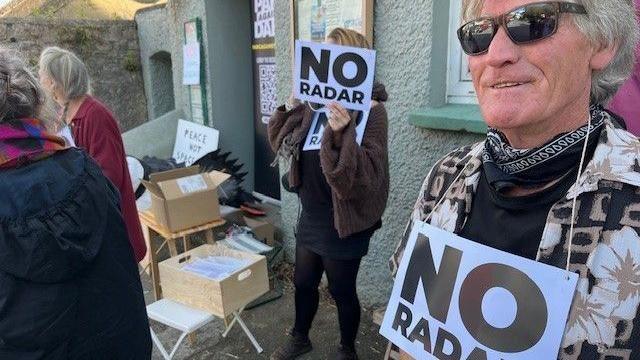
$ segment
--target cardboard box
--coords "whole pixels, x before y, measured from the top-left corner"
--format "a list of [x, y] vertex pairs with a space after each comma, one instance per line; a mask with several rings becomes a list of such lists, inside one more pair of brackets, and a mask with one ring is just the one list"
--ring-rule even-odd
[[217, 191], [217, 187], [231, 175], [216, 171], [205, 173], [199, 173], [199, 166], [192, 167], [151, 174], [149, 181], [142, 181], [151, 194], [151, 206], [150, 210], [158, 223], [164, 226], [171, 231], [178, 231], [205, 224], [221, 218]]
[[[212, 245], [206, 244], [159, 263], [159, 269], [162, 292], [164, 297], [213, 314], [219, 317], [226, 317], [258, 298], [269, 290], [269, 282], [267, 274], [267, 262], [264, 256], [231, 250], [221, 245]], [[183, 266], [196, 260], [207, 256], [224, 256], [250, 260], [249, 265], [235, 272], [228, 277], [219, 281], [208, 278], [192, 272], [182, 270]]]
[[255, 218], [247, 217], [239, 210], [235, 210], [223, 214], [223, 218], [230, 223], [234, 223], [241, 226], [245, 226], [249, 227], [257, 239], [270, 246], [275, 246], [275, 226], [265, 221]]

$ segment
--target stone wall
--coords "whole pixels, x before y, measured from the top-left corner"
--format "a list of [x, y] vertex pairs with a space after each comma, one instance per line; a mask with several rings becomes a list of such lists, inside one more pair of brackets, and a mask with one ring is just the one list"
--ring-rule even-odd
[[[363, 260], [359, 275], [358, 288], [361, 300], [367, 306], [386, 302], [391, 291], [392, 283], [387, 262], [401, 236], [418, 194], [422, 182], [431, 166], [443, 155], [456, 148], [479, 140], [481, 136], [458, 132], [434, 131], [418, 128], [408, 123], [408, 112], [428, 106], [438, 89], [432, 89], [429, 83], [433, 52], [432, 29], [434, 1], [443, 0], [419, 0], [413, 1], [375, 0], [374, 46], [377, 51], [376, 79], [386, 85], [390, 99], [386, 104], [389, 120], [390, 194], [382, 228], [372, 238], [368, 254]], [[278, 69], [291, 69], [291, 35], [289, 1], [276, 1], [276, 50]], [[282, 213], [288, 258], [293, 259], [295, 242], [293, 232], [297, 217], [299, 203], [295, 195], [282, 190], [283, 200]], [[291, 75], [289, 71], [279, 71], [278, 76], [278, 99], [283, 104], [291, 90]]]
[[87, 65], [92, 81], [93, 94], [107, 105], [114, 113], [120, 122], [121, 130], [126, 131], [147, 121], [147, 109], [140, 64], [138, 36], [135, 21], [54, 20], [29, 18], [0, 18], [0, 37], [2, 44], [20, 50], [32, 66], [36, 67], [40, 53], [46, 46], [58, 46], [75, 52]]

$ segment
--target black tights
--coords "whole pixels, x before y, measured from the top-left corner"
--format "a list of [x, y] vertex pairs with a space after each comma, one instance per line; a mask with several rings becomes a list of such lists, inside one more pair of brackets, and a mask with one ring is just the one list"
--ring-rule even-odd
[[295, 304], [296, 314], [294, 331], [298, 334], [308, 336], [311, 325], [318, 308], [319, 298], [318, 287], [324, 271], [326, 271], [329, 285], [329, 290], [337, 305], [342, 345], [352, 348], [354, 347], [360, 321], [361, 309], [356, 290], [356, 281], [361, 259], [345, 260], [336, 260], [323, 257], [301, 246], [296, 246], [295, 282]]

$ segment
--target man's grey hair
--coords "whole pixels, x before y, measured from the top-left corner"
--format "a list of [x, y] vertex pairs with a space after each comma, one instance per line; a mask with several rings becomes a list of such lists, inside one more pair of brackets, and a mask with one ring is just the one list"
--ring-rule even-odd
[[[588, 15], [571, 15], [577, 27], [590, 41], [595, 46], [617, 46], [617, 52], [609, 65], [601, 71], [596, 71], [592, 73], [591, 98], [591, 103], [600, 104], [606, 104], [615, 94], [619, 88], [630, 76], [635, 62], [635, 50], [639, 37], [638, 21], [632, 0], [575, 0], [570, 2], [582, 4], [587, 11]], [[484, 0], [463, 0], [462, 15], [464, 23], [480, 16]]]
[[48, 47], [41, 52], [39, 64], [40, 70], [45, 72], [54, 82], [57, 89], [61, 91], [64, 101], [67, 102], [85, 95], [90, 92], [90, 78], [86, 67], [82, 60], [72, 52], [58, 47]]
[[44, 93], [36, 77], [26, 64], [22, 57], [17, 51], [2, 47], [0, 47], [0, 123], [14, 119], [38, 117], [45, 100]]

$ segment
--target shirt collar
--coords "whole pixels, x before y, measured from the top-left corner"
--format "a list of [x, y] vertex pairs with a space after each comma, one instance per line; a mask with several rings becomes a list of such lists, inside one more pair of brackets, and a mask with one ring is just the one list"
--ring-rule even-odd
[[92, 101], [92, 97], [88, 95], [86, 95], [84, 100], [77, 111], [72, 120], [73, 121], [81, 119], [85, 117], [86, 117], [89, 107], [89, 106]]
[[607, 119], [592, 159], [587, 165], [581, 176], [578, 180], [570, 189], [567, 194], [568, 199], [586, 192], [596, 191], [600, 180], [605, 180], [627, 184], [638, 187], [640, 187], [640, 173], [638, 170], [640, 167], [640, 140], [629, 132], [615, 126], [611, 119]]

